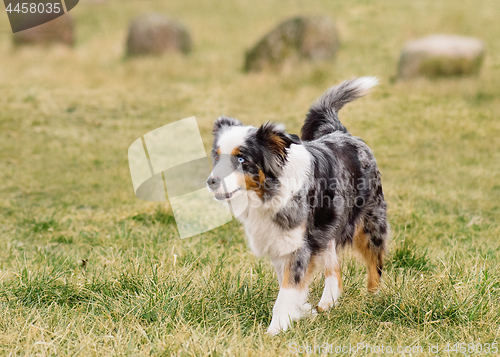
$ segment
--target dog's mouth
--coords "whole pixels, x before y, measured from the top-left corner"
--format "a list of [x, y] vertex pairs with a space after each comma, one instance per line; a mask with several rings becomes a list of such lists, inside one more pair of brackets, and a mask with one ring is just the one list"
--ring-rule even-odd
[[227, 200], [231, 198], [238, 192], [242, 190], [242, 188], [240, 187], [235, 190], [229, 193], [215, 193], [215, 199], [219, 200], [220, 201]]

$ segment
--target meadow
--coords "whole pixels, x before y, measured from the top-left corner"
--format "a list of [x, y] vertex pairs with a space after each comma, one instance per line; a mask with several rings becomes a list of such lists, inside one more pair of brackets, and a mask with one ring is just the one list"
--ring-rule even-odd
[[[58, 46], [14, 48], [6, 14], [0, 12], [0, 356], [257, 356], [296, 355], [302, 346], [352, 346], [356, 345], [418, 347], [405, 355], [435, 355], [428, 347], [439, 345], [439, 355], [462, 355], [460, 348], [467, 345], [466, 354], [495, 355], [492, 345], [499, 341], [500, 327], [500, 54], [499, 0], [420, 0], [286, 1], [278, 0], [136, 1], [110, 0], [101, 4], [82, 1], [72, 12], [77, 24], [77, 44], [71, 49]], [[255, 126], [269, 120], [285, 123], [289, 132], [298, 133], [311, 102], [329, 87], [345, 79], [367, 75], [379, 76], [381, 84], [367, 96], [343, 108], [339, 117], [352, 134], [363, 138], [374, 152], [381, 170], [393, 238], [379, 294], [366, 294], [364, 267], [346, 251], [342, 264], [345, 291], [339, 305], [329, 312], [294, 324], [290, 330], [271, 339], [265, 333], [279, 286], [271, 265], [254, 257], [246, 246], [243, 228], [235, 221], [204, 234], [180, 240], [169, 205], [137, 200], [134, 194], [127, 159], [127, 147], [141, 135], [176, 120], [196, 115], [207, 152], [210, 148], [212, 122], [223, 113]], [[242, 54], [279, 21], [298, 14], [325, 14], [336, 20], [342, 45], [334, 61], [300, 64], [274, 72], [244, 74]], [[434, 33], [453, 33], [481, 38], [488, 49], [479, 77], [400, 80], [395, 79], [398, 54], [405, 41]], [[188, 57], [175, 54], [129, 60], [124, 57], [128, 21], [137, 13], [159, 11], [186, 24], [193, 38], [193, 51]], [[309, 299], [315, 304], [321, 295], [321, 276], [316, 276]], [[363, 348], [356, 355], [380, 354]]]

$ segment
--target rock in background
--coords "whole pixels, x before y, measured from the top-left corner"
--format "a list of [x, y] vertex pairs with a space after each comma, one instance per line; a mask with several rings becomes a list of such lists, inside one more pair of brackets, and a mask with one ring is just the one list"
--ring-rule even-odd
[[13, 40], [15, 45], [27, 45], [42, 44], [46, 45], [52, 43], [60, 43], [69, 46], [73, 46], [75, 42], [75, 30], [74, 21], [70, 14], [66, 14], [44, 24], [22, 31], [13, 34]]
[[181, 24], [175, 21], [166, 18], [162, 15], [158, 14], [149, 14], [139, 16], [132, 21], [129, 30], [127, 44], [127, 55], [131, 56], [146, 55], [157, 55], [169, 51], [177, 51], [186, 54], [190, 52], [192, 44], [191, 38], [186, 28]]
[[398, 69], [398, 78], [408, 78], [418, 76], [436, 77], [441, 76], [456, 76], [477, 74], [481, 67], [483, 60], [485, 51], [485, 47], [483, 42], [475, 38], [452, 35], [434, 35], [427, 37], [407, 42], [401, 52]]
[[268, 68], [279, 68], [284, 62], [295, 59], [304, 60], [321, 60], [330, 59], [334, 57], [339, 46], [338, 33], [335, 25], [331, 19], [327, 17], [298, 17], [283, 22], [265, 36], [251, 49], [246, 54], [244, 67], [245, 71], [259, 71]]

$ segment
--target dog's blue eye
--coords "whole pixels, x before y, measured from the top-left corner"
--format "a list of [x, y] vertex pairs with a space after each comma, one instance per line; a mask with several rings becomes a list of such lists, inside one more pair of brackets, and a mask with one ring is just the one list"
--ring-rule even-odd
[[244, 158], [240, 157], [238, 158], [238, 162], [242, 163], [246, 160]]

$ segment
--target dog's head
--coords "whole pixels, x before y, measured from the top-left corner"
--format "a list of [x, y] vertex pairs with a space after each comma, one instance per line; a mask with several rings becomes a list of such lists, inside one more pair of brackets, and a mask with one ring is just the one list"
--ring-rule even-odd
[[266, 123], [259, 127], [245, 126], [239, 121], [233, 118], [222, 116], [216, 120], [213, 129], [214, 140], [212, 152], [213, 170], [208, 178], [207, 183], [209, 190], [214, 193], [216, 200], [228, 200], [246, 192], [254, 192], [264, 201], [272, 197], [279, 188], [279, 178], [287, 159], [287, 150], [293, 143], [300, 143], [300, 139], [295, 135], [287, 134], [283, 126], [278, 124]]

